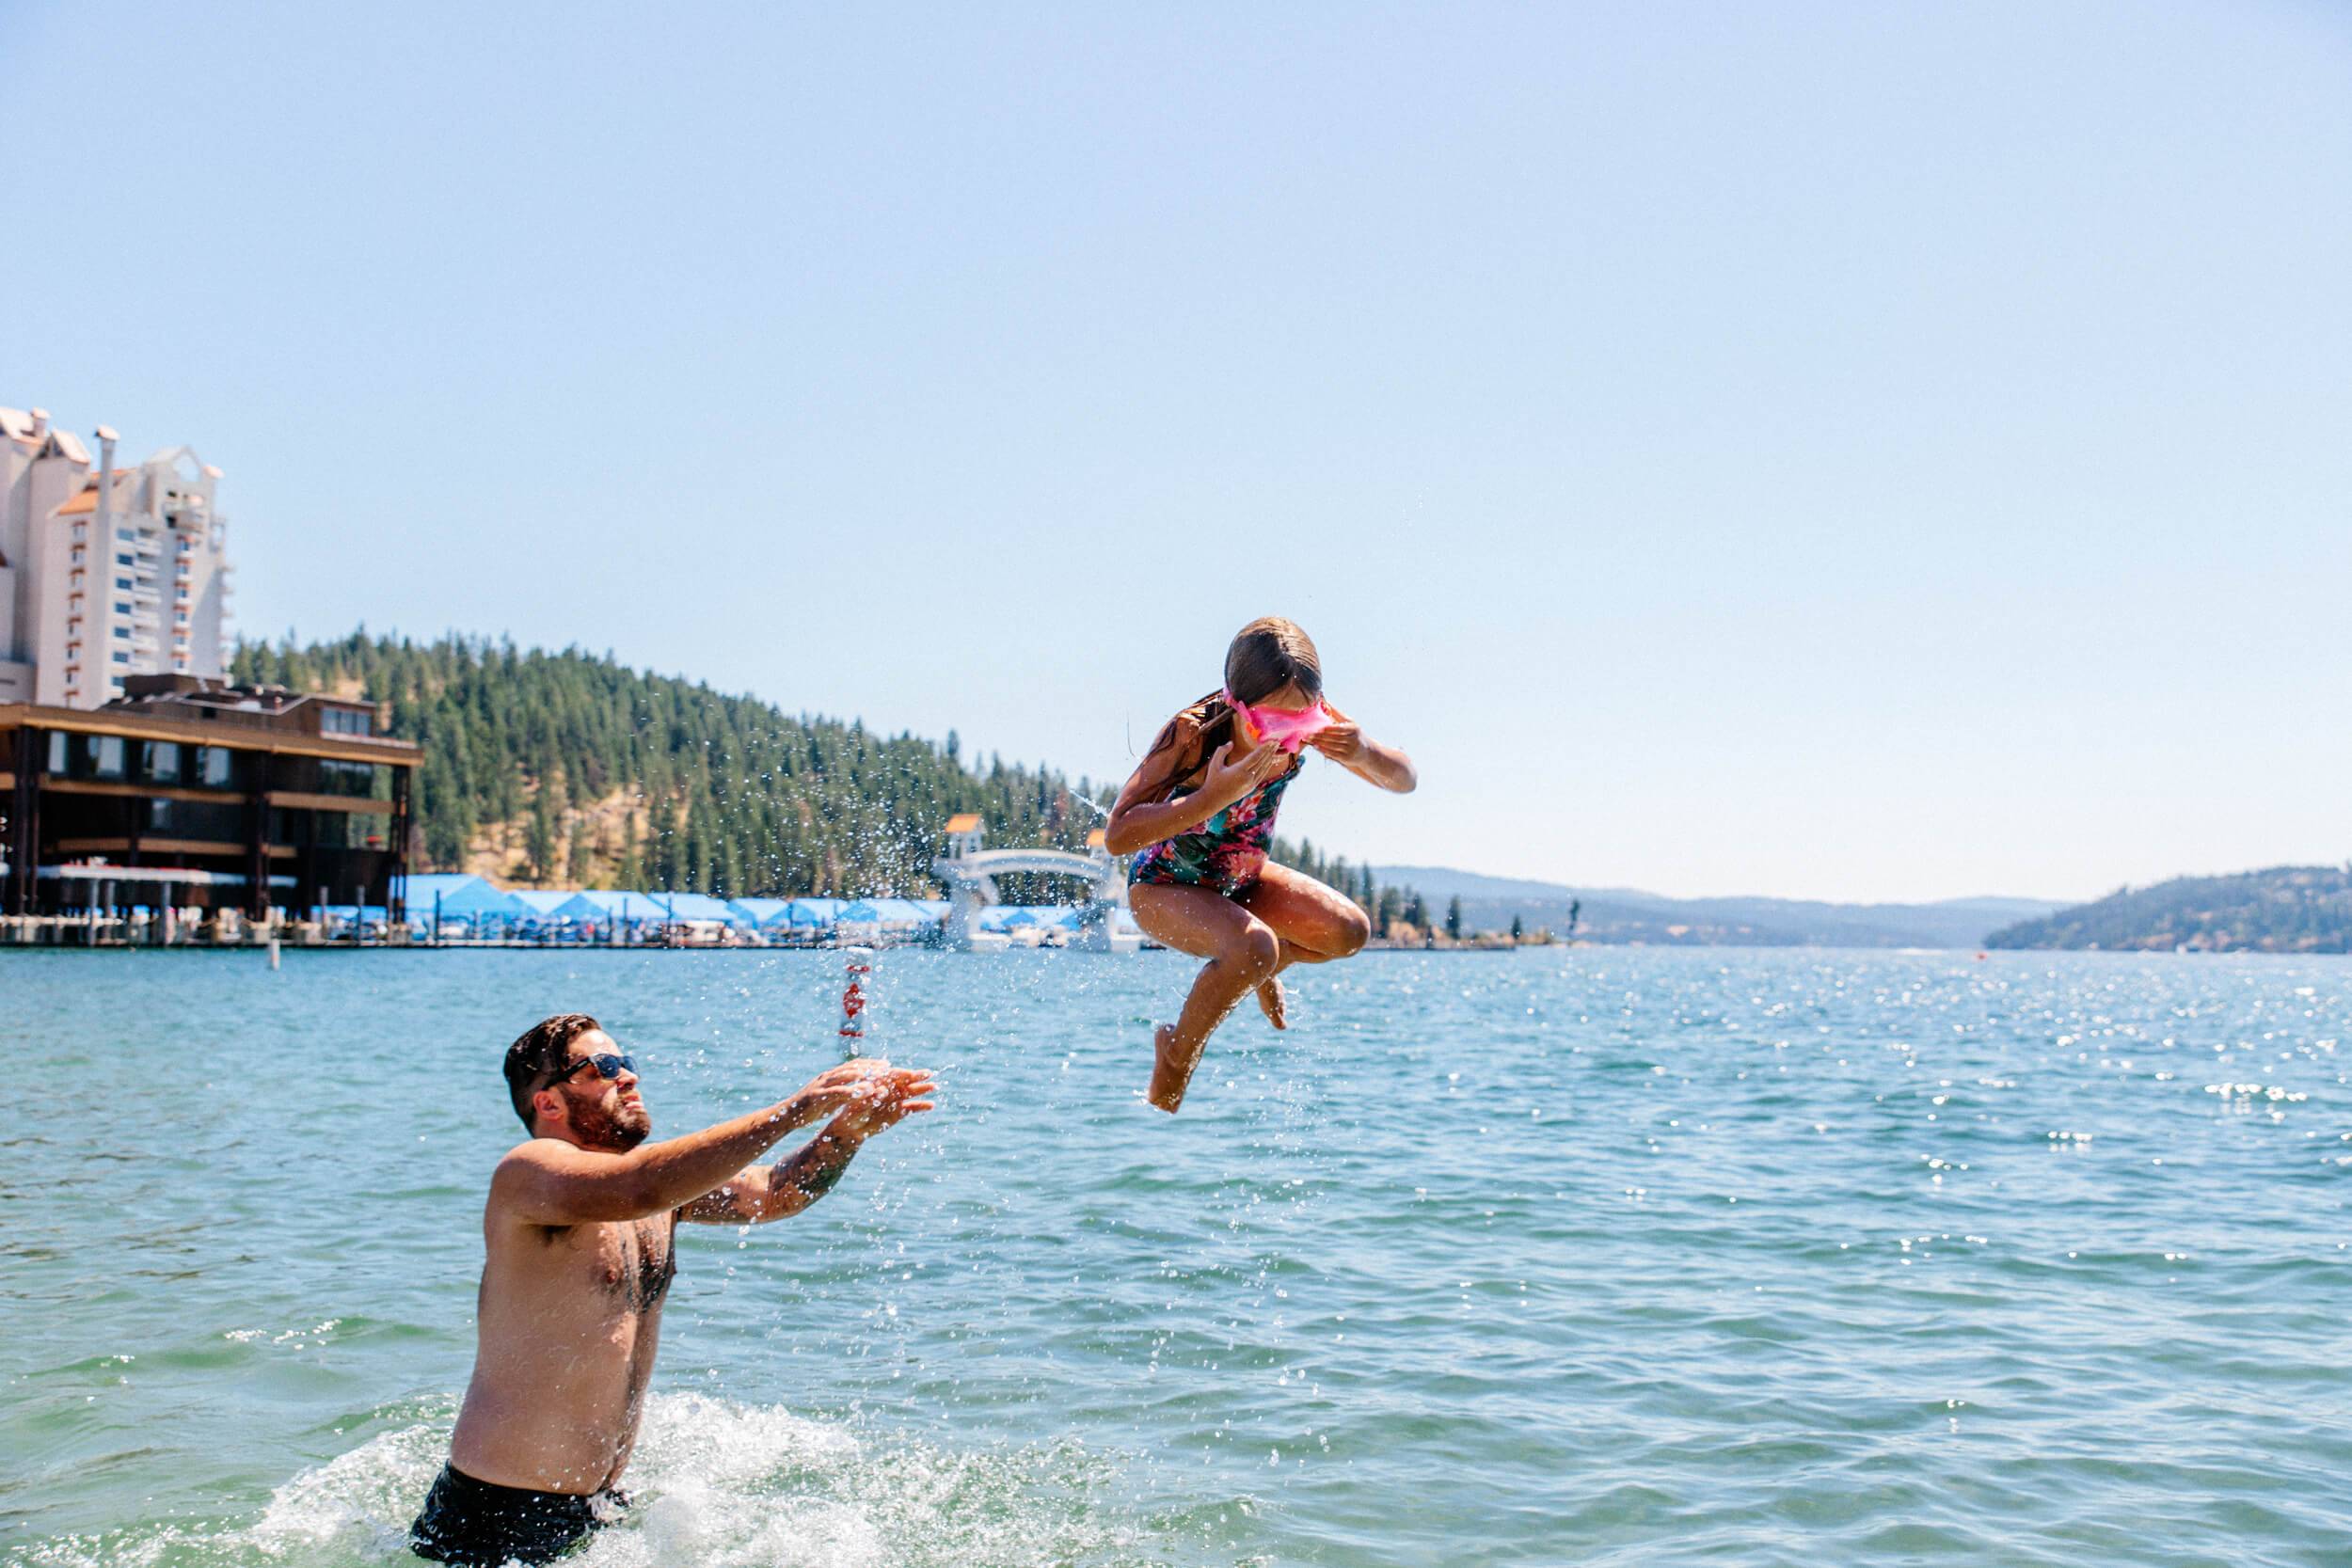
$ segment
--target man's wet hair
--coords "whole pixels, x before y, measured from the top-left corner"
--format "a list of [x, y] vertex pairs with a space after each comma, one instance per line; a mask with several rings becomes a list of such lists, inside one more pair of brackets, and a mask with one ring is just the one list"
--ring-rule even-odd
[[552, 1015], [532, 1027], [511, 1045], [505, 1057], [503, 1069], [514, 1109], [527, 1130], [534, 1132], [532, 1102], [536, 1091], [568, 1064], [571, 1044], [580, 1035], [602, 1027], [595, 1018], [581, 1013]]

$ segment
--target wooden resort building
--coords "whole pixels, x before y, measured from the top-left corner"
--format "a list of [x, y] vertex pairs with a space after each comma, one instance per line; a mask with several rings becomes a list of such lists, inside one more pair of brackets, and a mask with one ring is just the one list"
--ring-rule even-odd
[[380, 734], [381, 714], [372, 703], [183, 674], [130, 675], [121, 697], [93, 709], [0, 703], [0, 914], [20, 917], [131, 909], [227, 911], [259, 922], [277, 908], [296, 918], [325, 905], [384, 905], [398, 923], [408, 863], [412, 783], [420, 748]]

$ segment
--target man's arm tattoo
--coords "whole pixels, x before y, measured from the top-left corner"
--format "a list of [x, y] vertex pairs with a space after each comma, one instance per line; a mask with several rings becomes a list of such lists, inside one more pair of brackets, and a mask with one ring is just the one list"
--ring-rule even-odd
[[811, 1203], [824, 1196], [841, 1180], [855, 1153], [855, 1146], [827, 1135], [820, 1135], [790, 1158], [780, 1173], [786, 1182], [803, 1195], [804, 1203]]

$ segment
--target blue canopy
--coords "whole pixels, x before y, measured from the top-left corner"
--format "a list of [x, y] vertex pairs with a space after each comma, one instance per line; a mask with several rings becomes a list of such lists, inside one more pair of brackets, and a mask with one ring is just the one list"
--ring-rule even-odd
[[832, 926], [838, 920], [841, 911], [848, 906], [843, 899], [825, 897], [803, 897], [791, 900], [787, 905], [785, 918], [794, 928], [822, 928]]
[[510, 890], [508, 895], [524, 905], [530, 915], [542, 919], [554, 918], [576, 918], [563, 913], [564, 908], [579, 896], [577, 890]]
[[1003, 906], [1003, 918], [996, 928], [1034, 926], [1051, 927], [1075, 928], [1080, 924], [1080, 910], [1070, 906]]
[[528, 912], [524, 903], [477, 875], [461, 873], [412, 874], [406, 878], [405, 901], [411, 910], [430, 916], [437, 909], [442, 917], [461, 919], [516, 919]]
[[593, 916], [572, 916], [633, 924], [661, 922], [670, 918], [669, 900], [673, 895], [631, 891], [583, 890], [578, 896], [596, 911]]
[[880, 926], [917, 926], [931, 923], [934, 918], [914, 901], [891, 897], [860, 899], [841, 909], [835, 917], [840, 924], [868, 924]]
[[753, 923], [727, 902], [710, 895], [689, 893], [656, 895], [667, 903], [672, 918], [680, 921], [714, 921], [737, 927], [748, 927]]
[[771, 897], [750, 897], [732, 900], [732, 908], [754, 927], [763, 928], [775, 925], [785, 919], [790, 901]]

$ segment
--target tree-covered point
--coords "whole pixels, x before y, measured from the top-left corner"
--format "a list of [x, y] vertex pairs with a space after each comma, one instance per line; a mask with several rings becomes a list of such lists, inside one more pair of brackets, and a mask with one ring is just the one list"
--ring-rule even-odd
[[2352, 864], [2342, 866], [2279, 867], [2219, 877], [2180, 878], [2142, 889], [2124, 888], [2105, 898], [2005, 927], [1986, 939], [1994, 948], [2072, 948], [2343, 953], [2352, 950]]
[[[966, 756], [954, 731], [942, 742], [873, 733], [857, 721], [786, 713], [772, 703], [628, 667], [577, 648], [552, 652], [452, 635], [426, 643], [360, 632], [330, 642], [241, 642], [230, 662], [233, 679], [358, 696], [387, 705], [389, 734], [422, 747], [414, 797], [423, 869], [489, 869], [510, 881], [753, 895], [930, 894], [947, 818], [964, 811], [981, 815], [991, 846], [1083, 849], [1111, 793], [1051, 769]], [[1277, 857], [1341, 887], [1374, 910], [1401, 901], [1359, 868], [1319, 855], [1311, 845], [1277, 844]], [[1071, 901], [1082, 894], [1069, 878], [1002, 877], [998, 890], [1009, 902]]]
[[389, 705], [389, 732], [423, 748], [415, 800], [428, 868], [481, 867], [485, 839], [513, 838], [516, 853], [509, 874], [525, 880], [700, 892], [717, 895], [918, 894], [929, 890], [946, 819], [961, 811], [980, 813], [993, 844], [1081, 849], [1098, 818], [1091, 783], [993, 758], [970, 767], [953, 733], [945, 744], [868, 731], [860, 722], [786, 713], [771, 703], [673, 677], [645, 673], [576, 648], [553, 652], [450, 635], [426, 643], [362, 633], [306, 646], [245, 642], [234, 652], [232, 676], [301, 689], [348, 691]]

